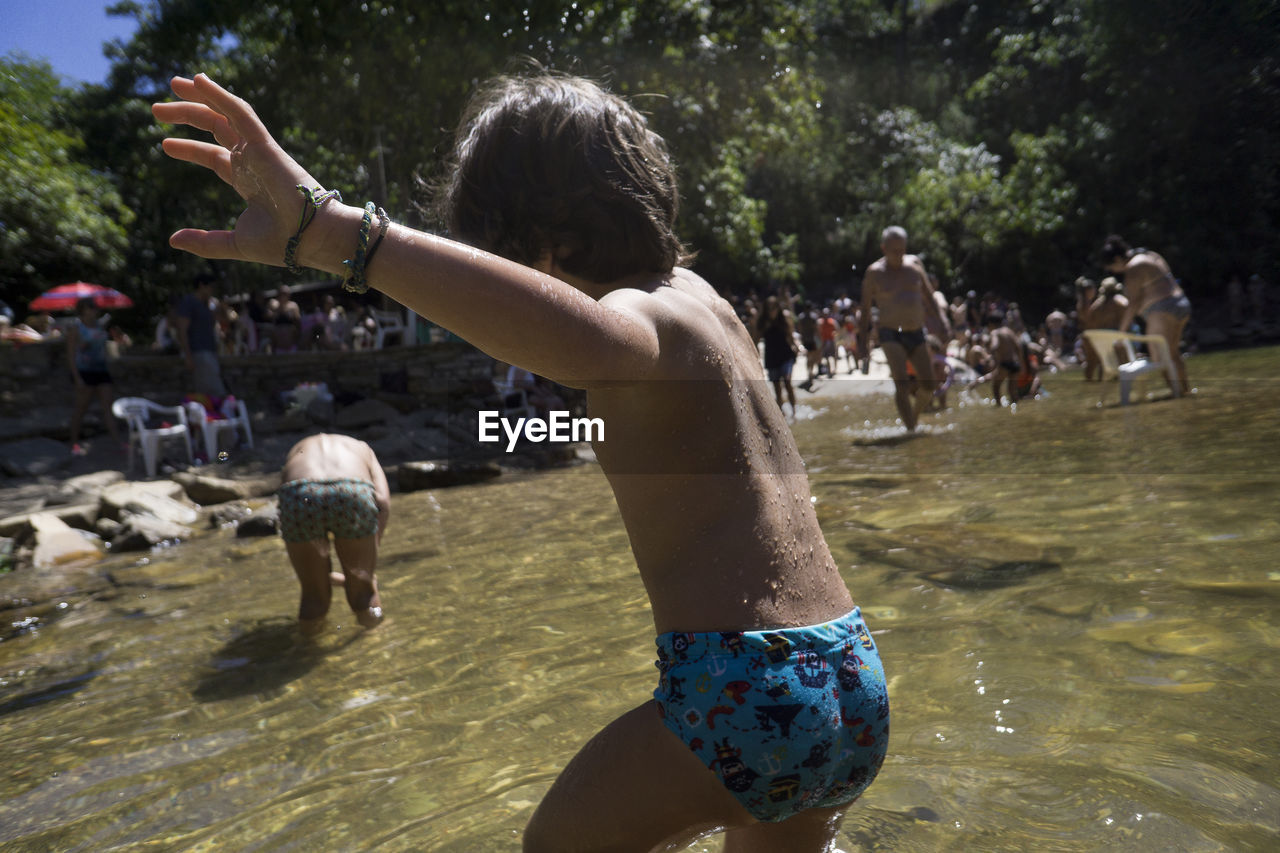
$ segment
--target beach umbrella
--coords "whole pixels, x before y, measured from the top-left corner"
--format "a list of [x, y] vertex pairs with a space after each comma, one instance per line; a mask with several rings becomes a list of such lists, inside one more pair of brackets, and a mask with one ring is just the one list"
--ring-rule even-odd
[[116, 309], [132, 307], [133, 303], [129, 297], [114, 289], [96, 284], [79, 281], [55, 287], [41, 295], [29, 305], [32, 311], [56, 311], [73, 310], [77, 302], [83, 298], [91, 298], [100, 309]]

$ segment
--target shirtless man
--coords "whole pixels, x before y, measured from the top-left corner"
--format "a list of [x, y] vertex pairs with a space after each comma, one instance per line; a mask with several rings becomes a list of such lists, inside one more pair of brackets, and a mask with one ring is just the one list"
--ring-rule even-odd
[[[920, 412], [928, 406], [933, 396], [934, 386], [930, 354], [926, 343], [924, 326], [928, 318], [941, 327], [946, 325], [938, 313], [923, 265], [918, 257], [906, 254], [907, 232], [899, 226], [891, 226], [882, 233], [881, 249], [884, 255], [867, 268], [862, 287], [862, 334], [865, 341], [869, 333], [872, 304], [879, 309], [879, 341], [894, 382], [896, 407], [908, 431], [915, 431]], [[907, 370], [909, 360], [917, 376], [922, 377], [913, 400]]]
[[[303, 633], [318, 633], [330, 606], [330, 582], [343, 584], [348, 603], [359, 624], [367, 628], [378, 625], [383, 615], [375, 576], [378, 548], [390, 514], [388, 481], [373, 451], [366, 443], [344, 435], [319, 434], [305, 438], [290, 449], [282, 470], [282, 485], [279, 491], [280, 526], [289, 558], [302, 588], [298, 621]], [[329, 545], [330, 532], [343, 574], [332, 578]]]
[[[770, 391], [755, 344], [730, 305], [702, 278], [679, 265], [688, 257], [674, 230], [679, 198], [666, 146], [634, 108], [585, 79], [532, 73], [483, 86], [466, 114], [441, 202], [457, 242], [383, 221], [375, 206], [349, 206], [334, 198], [275, 142], [249, 105], [204, 76], [171, 81], [180, 101], [153, 106], [157, 118], [212, 132], [214, 141], [166, 138], [166, 154], [211, 169], [245, 199], [234, 231], [178, 230], [170, 245], [196, 254], [283, 266], [287, 255], [302, 266], [341, 276], [349, 289], [375, 288], [496, 357], [587, 393], [589, 414], [609, 424], [608, 439], [593, 443], [599, 465], [611, 485], [652, 610], [660, 676], [655, 693], [607, 725], [567, 764], [533, 815], [523, 837], [525, 851], [678, 849], [716, 829], [728, 829], [727, 850], [831, 850], [841, 815], [875, 777], [887, 750], [889, 708], [885, 676], [876, 648], [821, 532], [798, 447]], [[370, 235], [384, 228], [374, 260], [366, 254]]]
[[1127, 331], [1138, 314], [1145, 319], [1147, 334], [1162, 336], [1167, 343], [1170, 355], [1176, 368], [1182, 393], [1190, 391], [1185, 366], [1181, 353], [1182, 336], [1191, 315], [1191, 304], [1172, 275], [1166, 262], [1159, 254], [1147, 249], [1133, 249], [1119, 235], [1111, 235], [1105, 241], [1102, 252], [1103, 265], [1107, 271], [1124, 277], [1124, 284], [1130, 303], [1121, 320], [1120, 331]]

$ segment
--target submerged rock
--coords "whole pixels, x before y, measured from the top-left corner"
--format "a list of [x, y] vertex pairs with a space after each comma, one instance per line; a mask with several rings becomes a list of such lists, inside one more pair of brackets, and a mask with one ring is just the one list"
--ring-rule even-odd
[[128, 551], [148, 550], [158, 545], [175, 543], [189, 538], [194, 534], [191, 529], [181, 524], [147, 514], [126, 513], [112, 536], [111, 543], [113, 551], [123, 552]]
[[53, 493], [45, 498], [45, 507], [69, 505], [80, 505], [98, 502], [103, 491], [110, 486], [125, 480], [123, 472], [113, 470], [106, 470], [69, 478]]
[[408, 492], [472, 484], [486, 481], [500, 476], [502, 472], [498, 464], [488, 460], [469, 461], [465, 460], [437, 460], [439, 461], [407, 462], [399, 466], [397, 481], [400, 492]]
[[175, 524], [188, 525], [194, 523], [198, 516], [197, 510], [179, 501], [186, 496], [180, 484], [166, 480], [151, 482], [128, 482], [115, 484], [105, 489], [100, 499], [101, 505], [100, 516], [122, 521], [126, 512], [152, 516]]
[[0, 536], [21, 538], [30, 533], [32, 527], [31, 520], [38, 515], [52, 516], [72, 527], [83, 530], [93, 530], [95, 521], [99, 512], [99, 506], [95, 503], [57, 506], [0, 520]]
[[62, 442], [43, 437], [36, 437], [0, 445], [0, 469], [9, 476], [20, 477], [33, 477], [45, 475], [67, 467], [71, 464], [73, 456], [67, 445]]
[[264, 497], [274, 494], [280, 486], [280, 474], [267, 474], [241, 479], [228, 479], [200, 473], [181, 472], [173, 475], [171, 479], [181, 485], [186, 494], [192, 501], [205, 506], [256, 497]]
[[391, 422], [395, 422], [402, 413], [394, 407], [379, 400], [363, 400], [344, 407], [338, 411], [334, 420], [336, 426], [345, 429], [353, 429]]
[[1060, 563], [1044, 560], [996, 561], [975, 558], [964, 561], [963, 565], [935, 571], [921, 573], [921, 577], [940, 586], [966, 590], [987, 590], [1014, 586], [1035, 575], [1061, 570]]
[[273, 503], [254, 512], [248, 517], [240, 521], [236, 528], [236, 537], [273, 536], [279, 532], [279, 520], [278, 505]]
[[95, 561], [103, 556], [104, 551], [96, 535], [74, 529], [61, 520], [50, 514], [34, 514], [30, 520], [31, 532], [30, 562], [37, 569], [83, 561]]

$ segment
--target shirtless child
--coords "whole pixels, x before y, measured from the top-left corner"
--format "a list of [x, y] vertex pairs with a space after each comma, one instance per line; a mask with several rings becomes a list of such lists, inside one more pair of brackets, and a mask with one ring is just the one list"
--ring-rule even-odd
[[[935, 388], [930, 354], [926, 343], [925, 320], [940, 327], [947, 325], [939, 314], [923, 264], [915, 255], [907, 255], [907, 232], [899, 226], [891, 226], [882, 233], [882, 257], [869, 266], [863, 280], [862, 297], [862, 335], [867, 340], [873, 303], [879, 311], [879, 341], [895, 385], [895, 404], [908, 431], [914, 431], [920, 414], [932, 400]], [[909, 360], [917, 377], [921, 377], [913, 400], [907, 368]]]
[[330, 533], [343, 572], [332, 581], [342, 581], [350, 608], [360, 624], [368, 629], [379, 624], [383, 616], [375, 575], [378, 550], [389, 516], [389, 489], [386, 477], [372, 449], [366, 443], [344, 435], [317, 434], [301, 440], [290, 450], [282, 470], [282, 485], [278, 493], [281, 531], [288, 554], [301, 587], [299, 623], [305, 634], [319, 631], [330, 606], [331, 588]]
[[[165, 139], [170, 156], [211, 168], [248, 203], [233, 232], [180, 229], [170, 244], [198, 255], [282, 265], [287, 250], [298, 265], [341, 275], [357, 290], [367, 283], [501, 360], [588, 392], [589, 415], [607, 421], [609, 440], [595, 442], [596, 456], [614, 492], [656, 623], [660, 680], [654, 695], [604, 728], [569, 762], [532, 817], [524, 837], [525, 850], [640, 850], [682, 845], [717, 828], [730, 831], [725, 850], [827, 850], [845, 809], [875, 778], [887, 750], [888, 700], [879, 653], [821, 534], [800, 455], [770, 388], [751, 338], [729, 304], [704, 280], [679, 265], [688, 257], [674, 232], [678, 195], [665, 145], [631, 106], [584, 79], [541, 74], [497, 80], [478, 95], [466, 113], [442, 201], [454, 236], [479, 248], [390, 224], [370, 263], [367, 250], [384, 217], [325, 196], [315, 179], [278, 147], [249, 105], [203, 76], [171, 82], [180, 102], [155, 105], [157, 118], [213, 132], [216, 143]], [[306, 204], [296, 186], [312, 189], [315, 217], [292, 245]]]
[[1162, 336], [1166, 340], [1171, 358], [1176, 368], [1182, 393], [1189, 393], [1190, 389], [1184, 361], [1181, 354], [1181, 338], [1191, 316], [1191, 304], [1174, 278], [1166, 261], [1156, 252], [1143, 248], [1133, 249], [1119, 235], [1110, 235], [1105, 242], [1102, 251], [1103, 264], [1107, 271], [1122, 276], [1129, 301], [1119, 327], [1120, 331], [1128, 331], [1135, 317], [1140, 314], [1145, 320], [1147, 334]]
[[988, 331], [988, 344], [992, 365], [990, 372], [972, 381], [968, 387], [973, 387], [988, 381], [992, 382], [994, 399], [997, 405], [1002, 405], [1001, 386], [1008, 379], [1008, 394], [1011, 404], [1016, 403], [1024, 390], [1033, 394], [1036, 381], [1035, 373], [1021, 340], [1009, 327], [1003, 325], [1004, 319], [1000, 314], [989, 314], [985, 320]]

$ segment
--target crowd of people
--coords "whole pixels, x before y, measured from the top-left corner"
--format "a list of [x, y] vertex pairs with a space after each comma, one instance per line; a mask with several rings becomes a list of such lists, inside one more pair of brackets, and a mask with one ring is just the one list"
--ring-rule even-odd
[[845, 290], [826, 300], [808, 300], [784, 288], [763, 298], [756, 292], [736, 302], [737, 312], [759, 346], [779, 407], [796, 409], [792, 376], [797, 362], [806, 365], [801, 388], [810, 388], [823, 376], [869, 371], [871, 351], [879, 346], [895, 384], [895, 402], [904, 424], [913, 431], [922, 412], [947, 408], [949, 391], [961, 383], [968, 389], [989, 383], [996, 404], [1038, 397], [1043, 390], [1041, 374], [1082, 364], [1087, 381], [1102, 379], [1102, 360], [1083, 333], [1091, 329], [1138, 330], [1165, 337], [1184, 392], [1188, 384], [1180, 346], [1190, 318], [1191, 305], [1162, 257], [1149, 249], [1133, 248], [1114, 234], [1102, 246], [1102, 264], [1108, 274], [1100, 283], [1081, 276], [1075, 283], [1075, 306], [1053, 309], [1038, 322], [1024, 318], [1020, 305], [993, 291], [956, 293], [949, 302], [920, 257], [907, 253], [907, 233], [893, 225], [882, 232], [882, 257], [868, 267], [857, 300]]
[[[281, 285], [272, 293], [257, 291], [242, 299], [220, 299], [211, 291], [207, 298], [213, 315], [218, 352], [230, 355], [261, 353], [286, 353], [321, 350], [355, 350], [373, 348], [378, 326], [371, 307], [346, 298], [340, 300], [332, 292], [307, 293], [296, 296], [288, 285]], [[179, 327], [183, 316], [183, 300], [179, 300], [156, 323], [154, 350], [175, 353], [183, 351]]]

